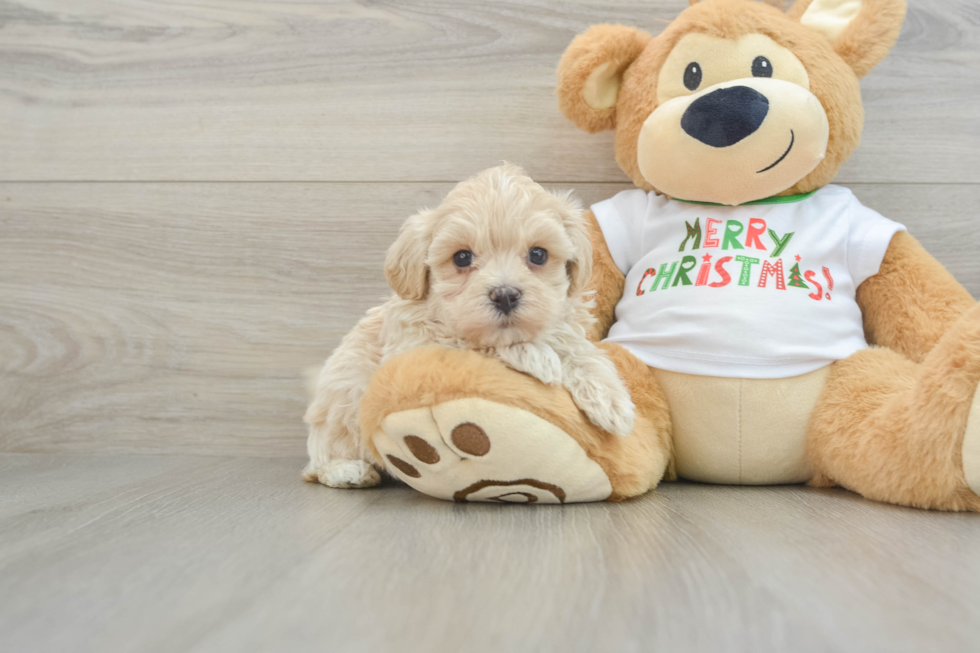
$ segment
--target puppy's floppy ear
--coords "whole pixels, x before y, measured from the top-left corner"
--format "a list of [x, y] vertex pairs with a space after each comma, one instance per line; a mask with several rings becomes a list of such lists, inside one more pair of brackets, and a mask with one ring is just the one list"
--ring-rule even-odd
[[559, 210], [566, 233], [571, 242], [573, 251], [572, 257], [566, 265], [568, 275], [570, 282], [568, 294], [571, 295], [585, 290], [591, 278], [592, 272], [592, 247], [586, 222], [583, 215], [583, 208], [578, 199], [573, 196], [571, 191], [553, 193], [561, 200], [561, 206]]
[[426, 263], [426, 258], [431, 239], [431, 231], [432, 211], [422, 211], [407, 220], [402, 226], [398, 238], [387, 250], [384, 268], [386, 279], [394, 291], [403, 299], [419, 300], [425, 298], [428, 288], [428, 269]]
[[621, 25], [600, 24], [593, 26], [575, 38], [564, 53], [558, 67], [556, 93], [561, 111], [580, 128], [591, 133], [612, 129], [616, 126], [616, 103], [623, 74], [643, 50], [652, 38], [649, 34], [638, 29]]
[[797, 0], [788, 13], [789, 17], [799, 20], [801, 24], [817, 30], [832, 42], [835, 52], [847, 62], [859, 78], [864, 76], [887, 55], [898, 38], [907, 8], [905, 0]]
[[571, 282], [568, 293], [571, 294], [585, 291], [592, 275], [592, 248], [584, 222], [580, 226], [576, 227], [574, 241], [577, 257], [568, 263], [568, 274]]

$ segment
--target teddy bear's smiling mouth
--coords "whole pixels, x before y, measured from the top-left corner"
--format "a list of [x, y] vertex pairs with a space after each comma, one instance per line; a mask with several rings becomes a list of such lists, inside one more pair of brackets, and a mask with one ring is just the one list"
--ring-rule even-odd
[[792, 149], [795, 143], [795, 133], [791, 128], [791, 141], [786, 151], [773, 163], [765, 168], [761, 170], [757, 171], [757, 174], [770, 170], [776, 166], [786, 158]]

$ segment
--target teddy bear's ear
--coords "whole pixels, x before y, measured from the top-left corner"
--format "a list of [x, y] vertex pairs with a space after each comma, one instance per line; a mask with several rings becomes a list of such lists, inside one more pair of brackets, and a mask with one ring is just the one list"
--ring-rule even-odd
[[788, 12], [789, 16], [798, 20], [804, 25], [819, 31], [833, 43], [834, 50], [849, 64], [859, 78], [864, 76], [888, 54], [899, 35], [906, 11], [906, 0], [798, 0]]
[[425, 262], [431, 238], [429, 226], [432, 219], [432, 211], [423, 211], [411, 217], [404, 223], [396, 240], [388, 249], [385, 260], [384, 271], [388, 283], [400, 298], [419, 300], [426, 296], [428, 288], [428, 268]]
[[593, 26], [575, 38], [564, 53], [558, 67], [558, 80], [556, 91], [561, 111], [580, 128], [591, 133], [614, 128], [616, 123], [616, 103], [623, 73], [644, 49], [652, 37], [643, 31], [628, 26], [603, 24]]

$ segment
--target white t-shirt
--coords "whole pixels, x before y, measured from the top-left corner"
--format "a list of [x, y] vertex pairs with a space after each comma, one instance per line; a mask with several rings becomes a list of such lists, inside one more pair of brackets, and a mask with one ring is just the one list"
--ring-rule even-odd
[[848, 188], [829, 185], [809, 195], [770, 199], [734, 207], [683, 202], [639, 190], [625, 191], [592, 207], [615, 263], [626, 276], [626, 286], [607, 340], [624, 346], [649, 366], [680, 373], [737, 378], [784, 378], [811, 372], [867, 347], [860, 310], [854, 296], [860, 283], [877, 273], [893, 235], [906, 228], [861, 205]]

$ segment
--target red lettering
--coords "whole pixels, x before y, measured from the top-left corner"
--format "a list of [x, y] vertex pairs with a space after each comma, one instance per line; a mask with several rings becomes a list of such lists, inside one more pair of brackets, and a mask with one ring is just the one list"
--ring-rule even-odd
[[719, 224], [723, 221], [716, 219], [708, 218], [706, 221], [704, 247], [719, 247], [720, 244], [718, 239], [712, 237], [717, 235], [717, 229], [712, 226], [714, 224]]
[[718, 272], [722, 279], [721, 281], [708, 284], [711, 287], [722, 287], [727, 285], [731, 281], [731, 277], [728, 272], [724, 268], [724, 264], [732, 260], [731, 256], [721, 257], [716, 263], [715, 268], [716, 272]]
[[745, 244], [746, 247], [753, 247], [761, 250], [766, 251], [766, 247], [761, 243], [760, 236], [765, 233], [767, 226], [764, 220], [757, 218], [750, 218]]
[[777, 289], [782, 290], [787, 290], [784, 274], [782, 258], [777, 260], [775, 265], [770, 264], [769, 260], [763, 260], [763, 265], [758, 285], [761, 289], [766, 287], [768, 277], [771, 276], [775, 279]]
[[821, 285], [816, 280], [816, 276], [814, 271], [807, 270], [804, 275], [805, 279], [816, 286], [816, 290], [812, 293], [808, 295], [810, 298], [818, 301], [823, 298], [823, 290]]
[[636, 295], [640, 296], [646, 293], [642, 290], [642, 286], [648, 277], [654, 276], [656, 273], [656, 268], [650, 268], [645, 271], [643, 276], [638, 284], [636, 291]]

